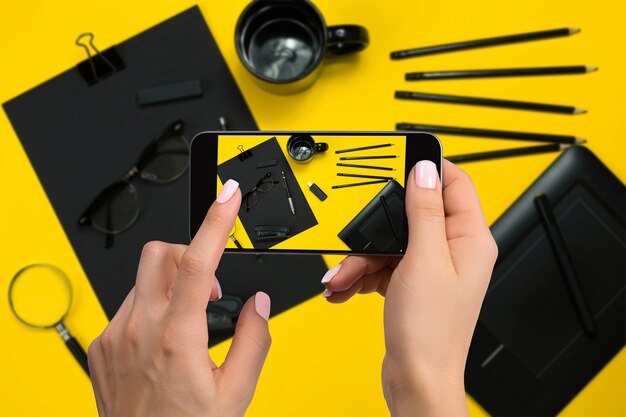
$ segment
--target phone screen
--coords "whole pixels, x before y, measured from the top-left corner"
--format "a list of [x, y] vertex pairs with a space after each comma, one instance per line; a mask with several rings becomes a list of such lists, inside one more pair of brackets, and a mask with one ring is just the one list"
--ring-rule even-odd
[[[403, 254], [406, 249], [408, 234], [404, 204], [404, 187], [407, 174], [416, 162], [423, 159], [434, 160], [440, 172], [441, 148], [437, 138], [429, 134], [367, 133], [266, 133], [213, 132], [195, 139], [192, 146], [191, 179], [191, 228], [194, 235], [206, 210], [225, 182], [230, 179], [237, 181], [243, 196], [237, 219], [227, 244], [227, 251], [254, 252], [289, 252]], [[194, 194], [201, 192], [211, 197], [194, 198]], [[198, 164], [215, 168], [201, 170]], [[195, 208], [202, 200], [207, 207]]]

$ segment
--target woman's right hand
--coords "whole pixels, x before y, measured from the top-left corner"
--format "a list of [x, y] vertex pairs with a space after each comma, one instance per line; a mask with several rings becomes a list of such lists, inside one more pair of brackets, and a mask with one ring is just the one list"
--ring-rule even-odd
[[326, 287], [324, 295], [330, 303], [342, 303], [358, 293], [378, 292], [385, 296], [384, 318], [386, 354], [383, 362], [382, 377], [384, 395], [392, 415], [449, 416], [469, 415], [464, 393], [464, 368], [471, 339], [497, 255], [497, 247], [488, 226], [471, 180], [465, 172], [448, 161], [443, 162], [444, 181], [442, 189], [435, 165], [429, 161], [419, 161], [406, 180], [406, 208], [409, 227], [409, 240], [406, 254], [403, 258], [350, 256], [326, 273], [322, 281]]

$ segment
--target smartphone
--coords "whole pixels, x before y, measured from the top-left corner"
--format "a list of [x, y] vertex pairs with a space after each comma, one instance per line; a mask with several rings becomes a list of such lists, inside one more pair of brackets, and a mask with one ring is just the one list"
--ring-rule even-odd
[[404, 201], [404, 185], [411, 169], [420, 159], [435, 162], [441, 179], [442, 153], [441, 143], [434, 134], [419, 132], [256, 132], [212, 131], [200, 133], [194, 137], [190, 146], [190, 239], [195, 235], [222, 185], [229, 179], [237, 181], [243, 196], [236, 223], [230, 232], [226, 252], [245, 253], [300, 253], [333, 254], [401, 255], [407, 250], [408, 230]]

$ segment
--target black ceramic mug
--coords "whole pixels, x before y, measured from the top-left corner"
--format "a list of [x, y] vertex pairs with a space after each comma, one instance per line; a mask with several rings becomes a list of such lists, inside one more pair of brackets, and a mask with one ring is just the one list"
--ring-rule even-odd
[[288, 94], [301, 91], [311, 86], [320, 74], [326, 54], [346, 54], [360, 51], [367, 47], [369, 41], [367, 29], [357, 25], [327, 26], [322, 15], [315, 5], [309, 0], [254, 0], [243, 11], [237, 23], [235, 33], [236, 50], [242, 63], [262, 87], [275, 93]]
[[329, 148], [327, 143], [317, 142], [309, 135], [294, 135], [289, 138], [286, 146], [289, 156], [298, 163], [302, 164], [306, 164], [310, 162], [315, 154], [318, 153], [325, 152]]

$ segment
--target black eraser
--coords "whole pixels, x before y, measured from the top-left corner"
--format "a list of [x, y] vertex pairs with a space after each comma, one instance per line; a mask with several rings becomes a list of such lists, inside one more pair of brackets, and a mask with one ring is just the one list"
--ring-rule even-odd
[[311, 182], [308, 182], [307, 185], [308, 185], [310, 190], [320, 201], [325, 201], [323, 200], [327, 199], [327, 195], [315, 184]]
[[203, 92], [200, 80], [192, 80], [183, 82], [176, 83], [141, 89], [137, 91], [137, 97], [138, 101], [141, 106], [162, 103], [172, 101], [192, 98], [202, 96]]
[[263, 168], [270, 167], [278, 165], [277, 164], [276, 160], [265, 160], [267, 161], [262, 161], [257, 163], [256, 166], [258, 168]]

